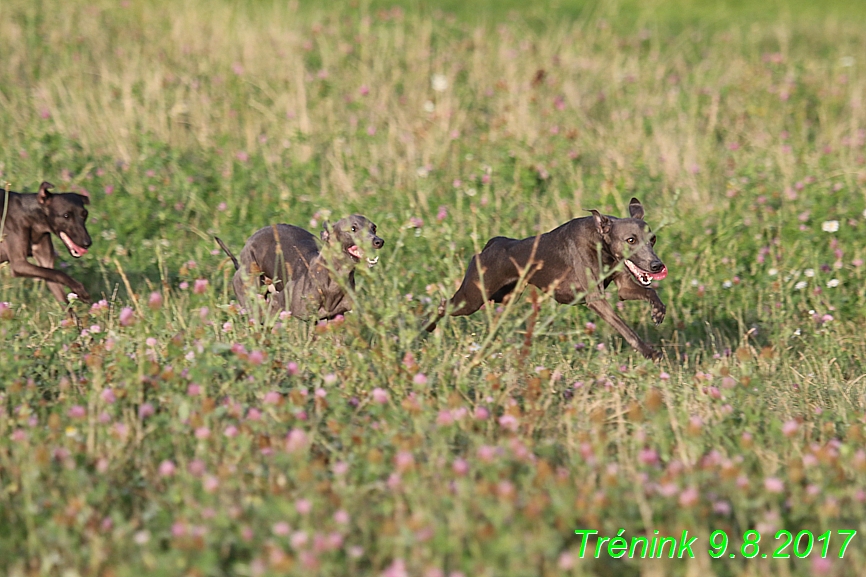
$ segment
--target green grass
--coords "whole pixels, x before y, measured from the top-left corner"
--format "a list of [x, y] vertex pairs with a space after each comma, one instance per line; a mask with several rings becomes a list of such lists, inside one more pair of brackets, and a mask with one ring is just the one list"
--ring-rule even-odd
[[[0, 180], [33, 192], [43, 179], [90, 194], [92, 249], [83, 259], [59, 258], [105, 305], [73, 304], [81, 324], [72, 323], [41, 284], [0, 271], [0, 347], [0, 565], [10, 575], [696, 575], [858, 575], [866, 563], [864, 409], [866, 111], [862, 6], [838, 2], [821, 14], [806, 3], [772, 4], [758, 13], [751, 3], [559, 4], [512, 13], [508, 5], [352, 4], [326, 10], [316, 5], [212, 2], [39, 2], [8, 0], [0, 5]], [[595, 209], [622, 216], [632, 195], [642, 200], [670, 274], [658, 289], [669, 310], [664, 324], [654, 328], [645, 303], [625, 303], [620, 314], [666, 356], [658, 365], [642, 359], [586, 307], [565, 307], [530, 291], [505, 306], [442, 322], [434, 335], [419, 336], [420, 321], [457, 287], [470, 255], [494, 235], [528, 236]], [[215, 233], [237, 250], [258, 227], [282, 221], [316, 229], [353, 211], [372, 218], [386, 242], [377, 267], [359, 270], [355, 309], [343, 321], [317, 325], [290, 319], [259, 327], [231, 305], [230, 264], [211, 239]], [[596, 529], [602, 534], [699, 536], [691, 560], [580, 559], [576, 529]], [[817, 546], [806, 558], [743, 560], [745, 531], [761, 532], [761, 553], [773, 554], [779, 530], [833, 532], [827, 560]], [[707, 553], [711, 532], [726, 530], [731, 546], [719, 561]], [[839, 560], [840, 530], [860, 530]], [[434, 91], [433, 75], [444, 75], [447, 88]]]

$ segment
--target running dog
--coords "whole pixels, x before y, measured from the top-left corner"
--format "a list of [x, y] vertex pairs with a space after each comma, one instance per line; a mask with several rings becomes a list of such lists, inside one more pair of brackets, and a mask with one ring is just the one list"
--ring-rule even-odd
[[[2, 219], [2, 237], [0, 241], [0, 263], [9, 262], [13, 277], [28, 277], [46, 280], [49, 290], [62, 305], [67, 303], [67, 292], [63, 287], [67, 287], [85, 302], [89, 301], [89, 294], [83, 284], [63, 272], [53, 268], [56, 255], [50, 234], [58, 235], [72, 256], [77, 259], [87, 253], [92, 241], [86, 227], [88, 197], [75, 193], [52, 193], [48, 191], [54, 187], [50, 182], [42, 182], [37, 193], [19, 193], [0, 189], [0, 215], [6, 215]], [[37, 264], [29, 262], [27, 257], [33, 257]]]
[[[498, 236], [487, 242], [481, 253], [472, 257], [461, 285], [449, 302], [452, 316], [470, 315], [480, 309], [486, 301], [500, 302], [513, 292], [523, 274], [527, 283], [552, 293], [557, 303], [572, 304], [582, 301], [616, 329], [630, 345], [647, 358], [658, 359], [661, 355], [641, 339], [617, 314], [603, 294], [611, 281], [617, 285], [619, 300], [643, 300], [651, 303], [651, 317], [658, 326], [663, 320], [667, 309], [652, 286], [652, 281], [664, 279], [668, 270], [653, 250], [656, 238], [643, 218], [644, 210], [637, 198], [631, 198], [628, 218], [616, 218], [591, 210], [591, 216], [574, 219], [549, 232], [520, 240]], [[425, 327], [429, 331], [434, 330], [438, 321], [447, 313], [444, 300], [436, 317]]]
[[[219, 237], [214, 239], [231, 259], [236, 270], [233, 280], [233, 289], [240, 305], [246, 308], [251, 287], [256, 292], [267, 285], [266, 297], [270, 313], [287, 310], [296, 318], [330, 319], [351, 309], [351, 300], [342, 287], [355, 288], [354, 269], [367, 252], [384, 247], [384, 240], [377, 236], [377, 226], [364, 216], [354, 215], [341, 219], [330, 229], [326, 223], [319, 237], [325, 246], [321, 248], [314, 235], [299, 227], [286, 224], [276, 224], [260, 229], [249, 238], [242, 250], [238, 260]], [[375, 259], [368, 258], [368, 263], [375, 264]]]

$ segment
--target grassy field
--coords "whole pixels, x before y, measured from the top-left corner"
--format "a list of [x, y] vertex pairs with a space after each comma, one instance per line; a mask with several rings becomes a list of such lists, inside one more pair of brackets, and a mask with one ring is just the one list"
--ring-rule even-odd
[[[34, 191], [42, 179], [90, 195], [92, 250], [80, 261], [61, 254], [64, 269], [86, 284], [99, 304], [74, 303], [78, 327], [38, 282], [0, 274], [0, 434], [0, 565], [9, 576], [129, 575], [634, 576], [861, 575], [866, 564], [866, 340], [866, 246], [866, 42], [863, 7], [842, 3], [825, 11], [776, 3], [759, 12], [743, 3], [553, 3], [515, 12], [515, 6], [411, 3], [348, 3], [327, 8], [287, 3], [5, 0], [0, 6], [0, 178], [17, 191]], [[457, 287], [470, 256], [492, 235], [525, 236], [550, 229], [592, 208], [622, 216], [632, 195], [642, 200], [670, 275], [658, 284], [668, 318], [654, 328], [647, 303], [625, 303], [620, 314], [666, 356], [658, 365], [643, 359], [587, 308], [559, 306], [536, 292], [467, 318], [445, 320], [431, 336], [419, 336], [420, 321]], [[342, 321], [314, 324], [287, 318], [262, 328], [232, 306], [231, 265], [212, 240], [215, 233], [238, 251], [253, 230], [278, 221], [314, 229], [353, 211], [373, 219], [386, 243], [376, 268], [359, 270], [355, 309]], [[598, 530], [599, 536], [694, 535], [693, 559], [613, 559], [591, 539], [582, 559], [580, 529]], [[846, 530], [858, 531], [839, 558]]]

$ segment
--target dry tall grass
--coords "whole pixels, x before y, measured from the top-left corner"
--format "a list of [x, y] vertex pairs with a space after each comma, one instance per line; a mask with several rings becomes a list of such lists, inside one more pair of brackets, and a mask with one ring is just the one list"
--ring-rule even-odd
[[[866, 125], [864, 76], [860, 72], [865, 45], [859, 26], [831, 20], [812, 23], [740, 26], [710, 31], [692, 28], [673, 36], [647, 28], [625, 37], [604, 21], [552, 22], [541, 33], [518, 21], [466, 29], [448, 20], [395, 10], [359, 16], [358, 8], [322, 12], [292, 3], [245, 8], [227, 3], [137, 3], [124, 7], [116, 2], [59, 3], [49, 11], [11, 0], [0, 9], [0, 36], [5, 47], [0, 75], [4, 105], [2, 128], [7, 158], [27, 146], [33, 125], [46, 125], [76, 139], [87, 150], [114, 156], [128, 163], [139, 159], [141, 134], [181, 148], [221, 149], [227, 159], [239, 151], [262, 150], [269, 161], [307, 162], [314, 154], [322, 158], [322, 190], [351, 198], [382, 186], [418, 195], [421, 207], [428, 210], [427, 193], [418, 183], [417, 169], [426, 165], [459, 174], [467, 150], [507, 149], [525, 165], [535, 166], [561, 200], [545, 226], [574, 214], [581, 201], [584, 170], [603, 174], [603, 190], [622, 200], [629, 191], [642, 189], [641, 177], [653, 178], [655, 193], [682, 190], [685, 208], [706, 211], [717, 205], [727, 174], [731, 146], [745, 147], [756, 169], [776, 173], [783, 188], [821, 168], [824, 147], [837, 149]], [[834, 156], [835, 169], [850, 174], [862, 169], [855, 147]], [[785, 131], [796, 154], [783, 155], [780, 135]], [[439, 75], [442, 91], [438, 93], [430, 80]]]

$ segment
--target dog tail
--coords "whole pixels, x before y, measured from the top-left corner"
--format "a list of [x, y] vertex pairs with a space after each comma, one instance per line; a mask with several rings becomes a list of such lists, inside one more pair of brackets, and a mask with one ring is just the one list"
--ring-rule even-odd
[[231, 260], [233, 263], [236, 270], [239, 270], [240, 266], [238, 261], [234, 255], [230, 250], [220, 238], [215, 236], [214, 238], [218, 244]]

